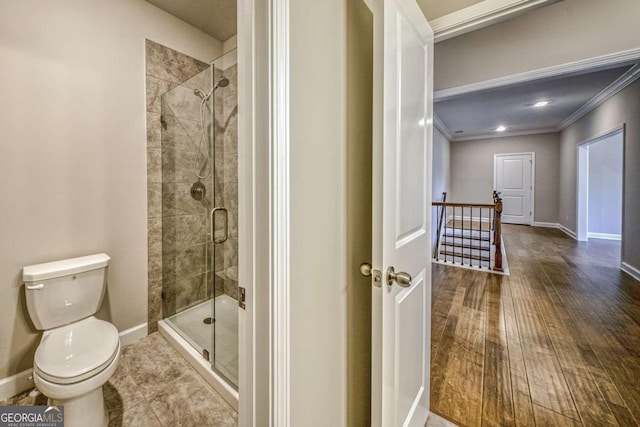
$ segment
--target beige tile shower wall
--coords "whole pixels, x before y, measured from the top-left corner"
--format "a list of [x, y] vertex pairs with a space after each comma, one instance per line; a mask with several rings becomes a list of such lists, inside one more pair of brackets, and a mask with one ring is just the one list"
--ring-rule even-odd
[[216, 290], [220, 290], [237, 300], [238, 290], [238, 133], [237, 120], [238, 116], [237, 87], [237, 63], [216, 74], [216, 80], [219, 75], [229, 79], [229, 86], [218, 89], [216, 95], [216, 103], [222, 107], [216, 111], [216, 123], [218, 135], [216, 142], [216, 201], [228, 209], [229, 217], [229, 238], [224, 244], [216, 246], [215, 270], [216, 278]]
[[[190, 184], [194, 179], [189, 170], [199, 135], [199, 104], [192, 87], [185, 87], [186, 94], [179, 88], [171, 92], [172, 96], [163, 103], [162, 95], [207, 69], [208, 64], [147, 39], [146, 44], [147, 121], [148, 245], [148, 318], [150, 331], [155, 331], [159, 320], [165, 315], [173, 314], [181, 308], [205, 297], [206, 276], [207, 272], [206, 211], [188, 196]], [[168, 246], [166, 250], [163, 263], [163, 243]], [[207, 91], [209, 87], [203, 86], [200, 90]], [[209, 80], [204, 78], [202, 83], [207, 84]]]

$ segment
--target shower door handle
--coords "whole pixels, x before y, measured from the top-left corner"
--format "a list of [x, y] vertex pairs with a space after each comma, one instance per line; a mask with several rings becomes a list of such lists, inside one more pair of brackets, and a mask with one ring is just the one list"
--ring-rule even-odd
[[[224, 207], [217, 207], [212, 209], [210, 215], [210, 230], [211, 242], [215, 244], [221, 244], [227, 241], [228, 237], [228, 210]], [[214, 228], [215, 221], [215, 212], [220, 211], [224, 212], [225, 223], [224, 224], [224, 236], [220, 239], [215, 239], [215, 226]]]

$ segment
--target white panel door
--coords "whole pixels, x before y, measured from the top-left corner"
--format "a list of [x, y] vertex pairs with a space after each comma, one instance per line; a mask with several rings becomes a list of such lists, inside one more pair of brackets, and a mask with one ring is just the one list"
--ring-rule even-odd
[[533, 182], [532, 178], [533, 162], [533, 153], [525, 153], [523, 154], [506, 154], [495, 155], [494, 188], [501, 193], [503, 204], [502, 222], [506, 223], [531, 225], [533, 216]]
[[[372, 426], [424, 426], [429, 412], [429, 375], [431, 264], [430, 259], [432, 119], [432, 82], [433, 34], [425, 18], [414, 0], [376, 0], [374, 4], [374, 127], [373, 266], [382, 272], [382, 282], [374, 283], [373, 300]], [[387, 283], [387, 272], [393, 267], [398, 272], [406, 273], [413, 278]]]

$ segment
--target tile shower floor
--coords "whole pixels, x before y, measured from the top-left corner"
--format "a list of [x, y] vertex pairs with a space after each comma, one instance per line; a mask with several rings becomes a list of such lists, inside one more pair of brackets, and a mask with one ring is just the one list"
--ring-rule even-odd
[[212, 316], [212, 301], [207, 301], [176, 314], [166, 319], [169, 324], [195, 348], [201, 353], [204, 348], [209, 352], [211, 360], [220, 372], [235, 384], [238, 384], [238, 302], [234, 299], [227, 295], [221, 295], [215, 298], [216, 309], [215, 334], [215, 353], [212, 349], [212, 338], [214, 323], [206, 324], [203, 320]]
[[[106, 404], [109, 414], [109, 427], [127, 426], [136, 427], [191, 426], [237, 426], [237, 414], [188, 364], [160, 335], [156, 332], [131, 345], [123, 347], [118, 369], [108, 383], [103, 386]], [[46, 404], [46, 397], [35, 393], [25, 393], [5, 401], [0, 401], [0, 405], [23, 405]]]

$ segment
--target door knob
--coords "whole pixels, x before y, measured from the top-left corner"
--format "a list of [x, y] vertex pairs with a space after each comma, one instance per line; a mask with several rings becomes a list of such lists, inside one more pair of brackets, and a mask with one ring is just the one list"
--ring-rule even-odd
[[370, 277], [372, 274], [372, 268], [371, 264], [367, 263], [362, 263], [360, 266], [360, 272], [363, 276], [368, 277]]
[[389, 267], [387, 271], [387, 276], [386, 280], [388, 286], [392, 286], [395, 281], [399, 286], [404, 287], [410, 287], [412, 278], [408, 273], [404, 272], [400, 272], [396, 273], [393, 267]]
[[381, 287], [382, 276], [381, 271], [372, 268], [371, 264], [367, 263], [362, 263], [360, 266], [360, 272], [363, 276], [368, 277], [373, 277], [373, 285], [377, 287]]

